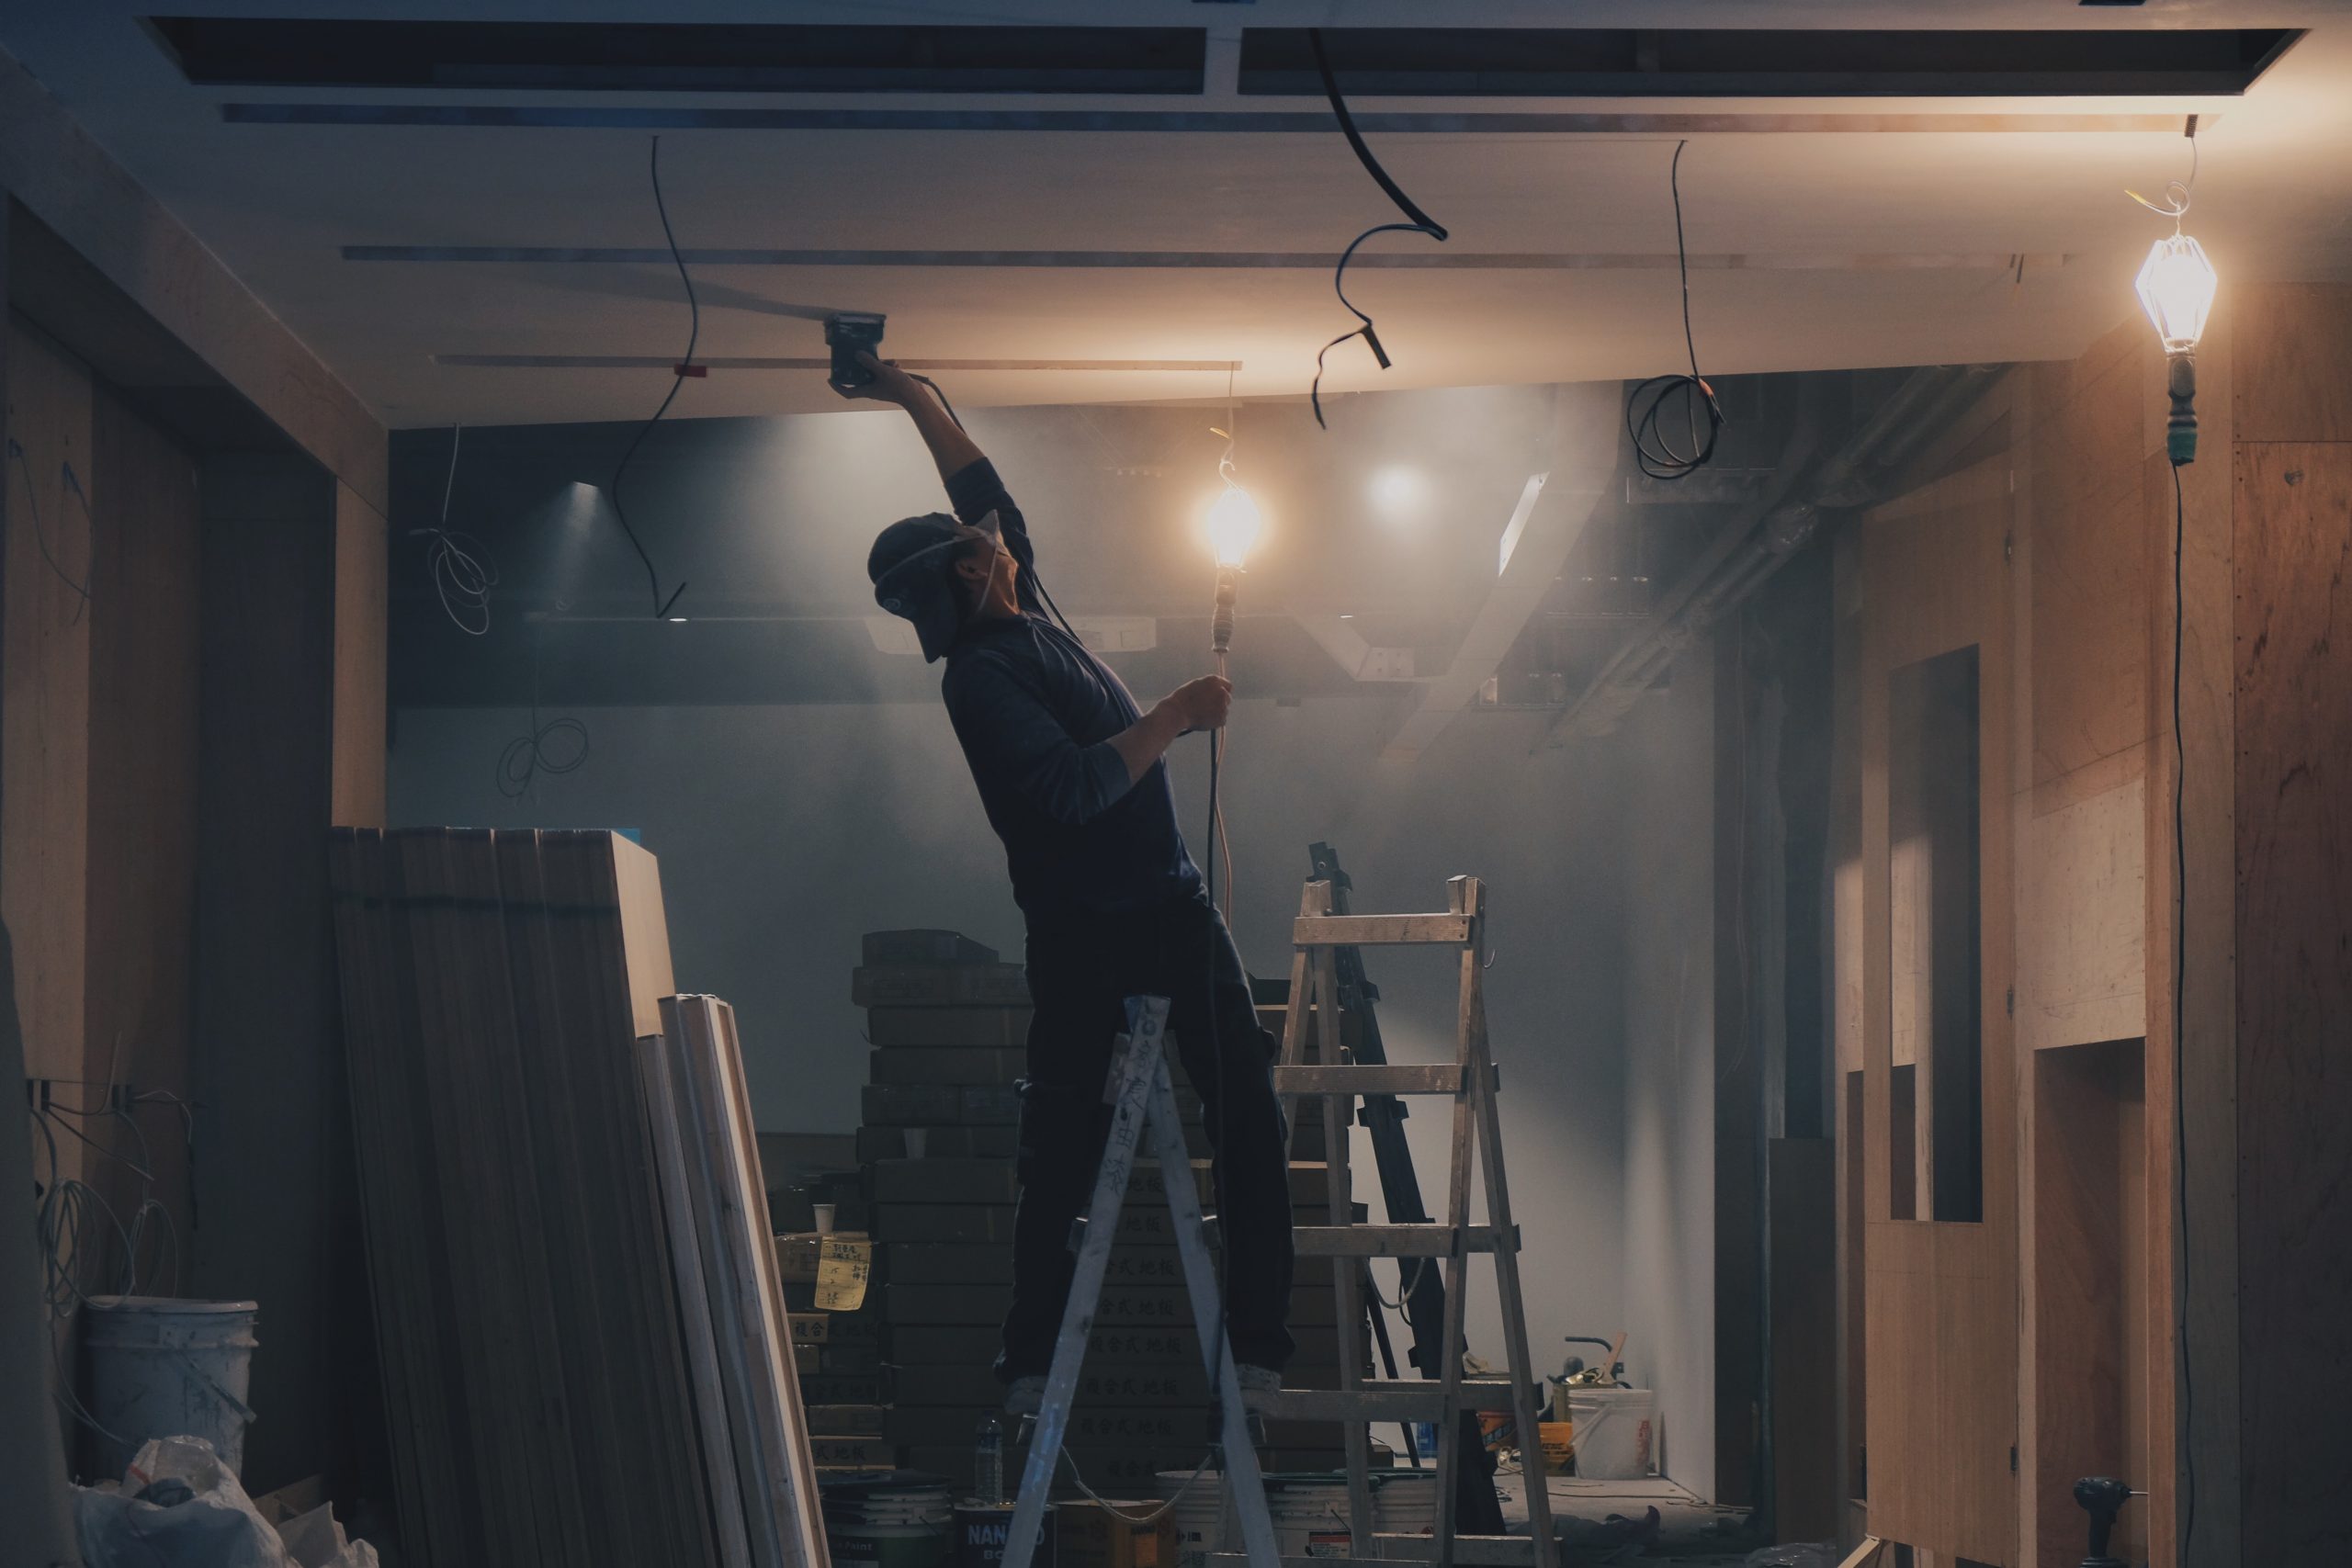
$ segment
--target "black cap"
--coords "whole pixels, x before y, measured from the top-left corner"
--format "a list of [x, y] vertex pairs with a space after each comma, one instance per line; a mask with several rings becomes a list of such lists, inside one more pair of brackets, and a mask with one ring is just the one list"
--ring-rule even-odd
[[880, 607], [913, 624], [926, 661], [936, 661], [953, 646], [965, 615], [953, 581], [953, 566], [967, 543], [954, 517], [935, 513], [903, 519], [880, 531], [869, 553], [868, 572]]

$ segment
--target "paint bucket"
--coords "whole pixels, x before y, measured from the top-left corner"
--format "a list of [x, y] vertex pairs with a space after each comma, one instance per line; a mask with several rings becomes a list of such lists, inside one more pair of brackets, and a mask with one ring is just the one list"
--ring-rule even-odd
[[1653, 1391], [1643, 1389], [1573, 1386], [1568, 1389], [1577, 1474], [1581, 1479], [1637, 1479], [1649, 1474], [1654, 1450], [1655, 1402]]
[[1547, 1420], [1538, 1424], [1544, 1472], [1550, 1475], [1566, 1475], [1570, 1473], [1573, 1447], [1574, 1423], [1569, 1420], [1553, 1421]]
[[88, 1302], [85, 1339], [91, 1365], [92, 1415], [98, 1428], [98, 1473], [119, 1477], [144, 1441], [153, 1438], [191, 1437], [205, 1439], [232, 1473], [241, 1468], [245, 1427], [255, 1417], [246, 1400], [258, 1303], [134, 1296], [96, 1296]]
[[1347, 1482], [1343, 1473], [1325, 1472], [1271, 1473], [1265, 1476], [1269, 1513], [1282, 1556], [1291, 1557], [1358, 1555], [1351, 1551]]
[[[999, 1505], [968, 1502], [958, 1505], [955, 1511], [953, 1568], [998, 1568], [1003, 1559], [1016, 1505], [1009, 1503]], [[1031, 1560], [1033, 1568], [1052, 1568], [1057, 1535], [1053, 1504], [1046, 1504], [1041, 1518], [1040, 1536]]]
[[1176, 1561], [1171, 1568], [1207, 1568], [1207, 1554], [1226, 1549], [1223, 1535], [1223, 1476], [1215, 1471], [1204, 1472], [1194, 1483], [1192, 1471], [1159, 1472], [1157, 1480], [1159, 1500], [1176, 1499], [1169, 1514], [1176, 1538]]
[[880, 1471], [829, 1474], [820, 1479], [820, 1497], [831, 1560], [835, 1568], [948, 1568], [955, 1513], [945, 1478], [921, 1472]]

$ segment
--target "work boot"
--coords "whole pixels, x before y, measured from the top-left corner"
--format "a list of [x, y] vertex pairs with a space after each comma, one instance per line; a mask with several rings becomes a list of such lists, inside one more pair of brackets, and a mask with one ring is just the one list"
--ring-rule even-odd
[[1282, 1389], [1281, 1373], [1276, 1370], [1249, 1363], [1236, 1362], [1235, 1372], [1244, 1409], [1251, 1415], [1262, 1415]]
[[1004, 1399], [1004, 1408], [1007, 1414], [1015, 1416], [1035, 1416], [1041, 1411], [1047, 1379], [1040, 1374], [1015, 1378], [1007, 1388]]

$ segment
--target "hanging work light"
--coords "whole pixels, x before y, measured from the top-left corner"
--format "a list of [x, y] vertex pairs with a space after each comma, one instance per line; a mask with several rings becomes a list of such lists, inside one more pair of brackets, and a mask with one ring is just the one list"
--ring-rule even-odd
[[2188, 182], [2168, 182], [2161, 205], [2128, 189], [2125, 194], [2147, 209], [2175, 219], [2175, 234], [2154, 243], [2136, 277], [2136, 292], [2159, 336], [2167, 357], [2167, 388], [2171, 407], [2167, 428], [2167, 456], [2176, 467], [2194, 461], [2196, 441], [2194, 353], [2202, 335], [2217, 292], [2218, 276], [2199, 243], [2181, 231], [2180, 222], [2189, 208], [2197, 169], [2197, 116], [2186, 119], [2184, 133], [2190, 142], [2192, 161]]
[[1238, 581], [1248, 555], [1261, 529], [1261, 515], [1253, 497], [1237, 481], [1234, 459], [1237, 437], [1226, 430], [1212, 427], [1212, 433], [1225, 437], [1227, 444], [1217, 466], [1223, 488], [1206, 513], [1207, 531], [1217, 570], [1211, 643], [1222, 675], [1232, 637]]
[[1222, 671], [1232, 637], [1238, 585], [1249, 552], [1260, 532], [1262, 518], [1252, 496], [1227, 476], [1224, 489], [1209, 510], [1207, 525], [1217, 570], [1212, 635], [1213, 649]]
[[2171, 404], [2166, 440], [2168, 458], [2177, 466], [2194, 461], [2197, 436], [2194, 352], [2203, 333], [2217, 289], [2218, 276], [2204, 251], [2194, 238], [2179, 232], [2155, 243], [2137, 276], [2136, 290], [2167, 355], [2167, 389]]

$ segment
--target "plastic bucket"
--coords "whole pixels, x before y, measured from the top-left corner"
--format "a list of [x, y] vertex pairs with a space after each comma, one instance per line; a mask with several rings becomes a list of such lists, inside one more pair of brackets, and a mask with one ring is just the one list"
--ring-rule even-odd
[[1177, 1498], [1170, 1513], [1176, 1538], [1177, 1562], [1173, 1568], [1206, 1568], [1207, 1554], [1224, 1549], [1221, 1535], [1223, 1506], [1222, 1478], [1214, 1472], [1204, 1473], [1179, 1496], [1179, 1493], [1193, 1476], [1191, 1471], [1160, 1472], [1157, 1477], [1160, 1500]]
[[1655, 1404], [1653, 1390], [1571, 1385], [1567, 1391], [1573, 1427], [1573, 1444], [1577, 1475], [1582, 1479], [1635, 1479], [1648, 1475], [1652, 1464]]
[[99, 1473], [119, 1477], [144, 1441], [153, 1438], [193, 1437], [206, 1439], [232, 1473], [241, 1470], [245, 1428], [254, 1416], [246, 1401], [258, 1308], [254, 1302], [215, 1302], [134, 1296], [96, 1296], [88, 1303], [85, 1337], [91, 1365], [92, 1415], [103, 1433], [98, 1438]]
[[1266, 1479], [1269, 1513], [1280, 1551], [1283, 1557], [1348, 1556], [1350, 1538], [1348, 1492], [1345, 1477], [1317, 1474], [1269, 1475]]

